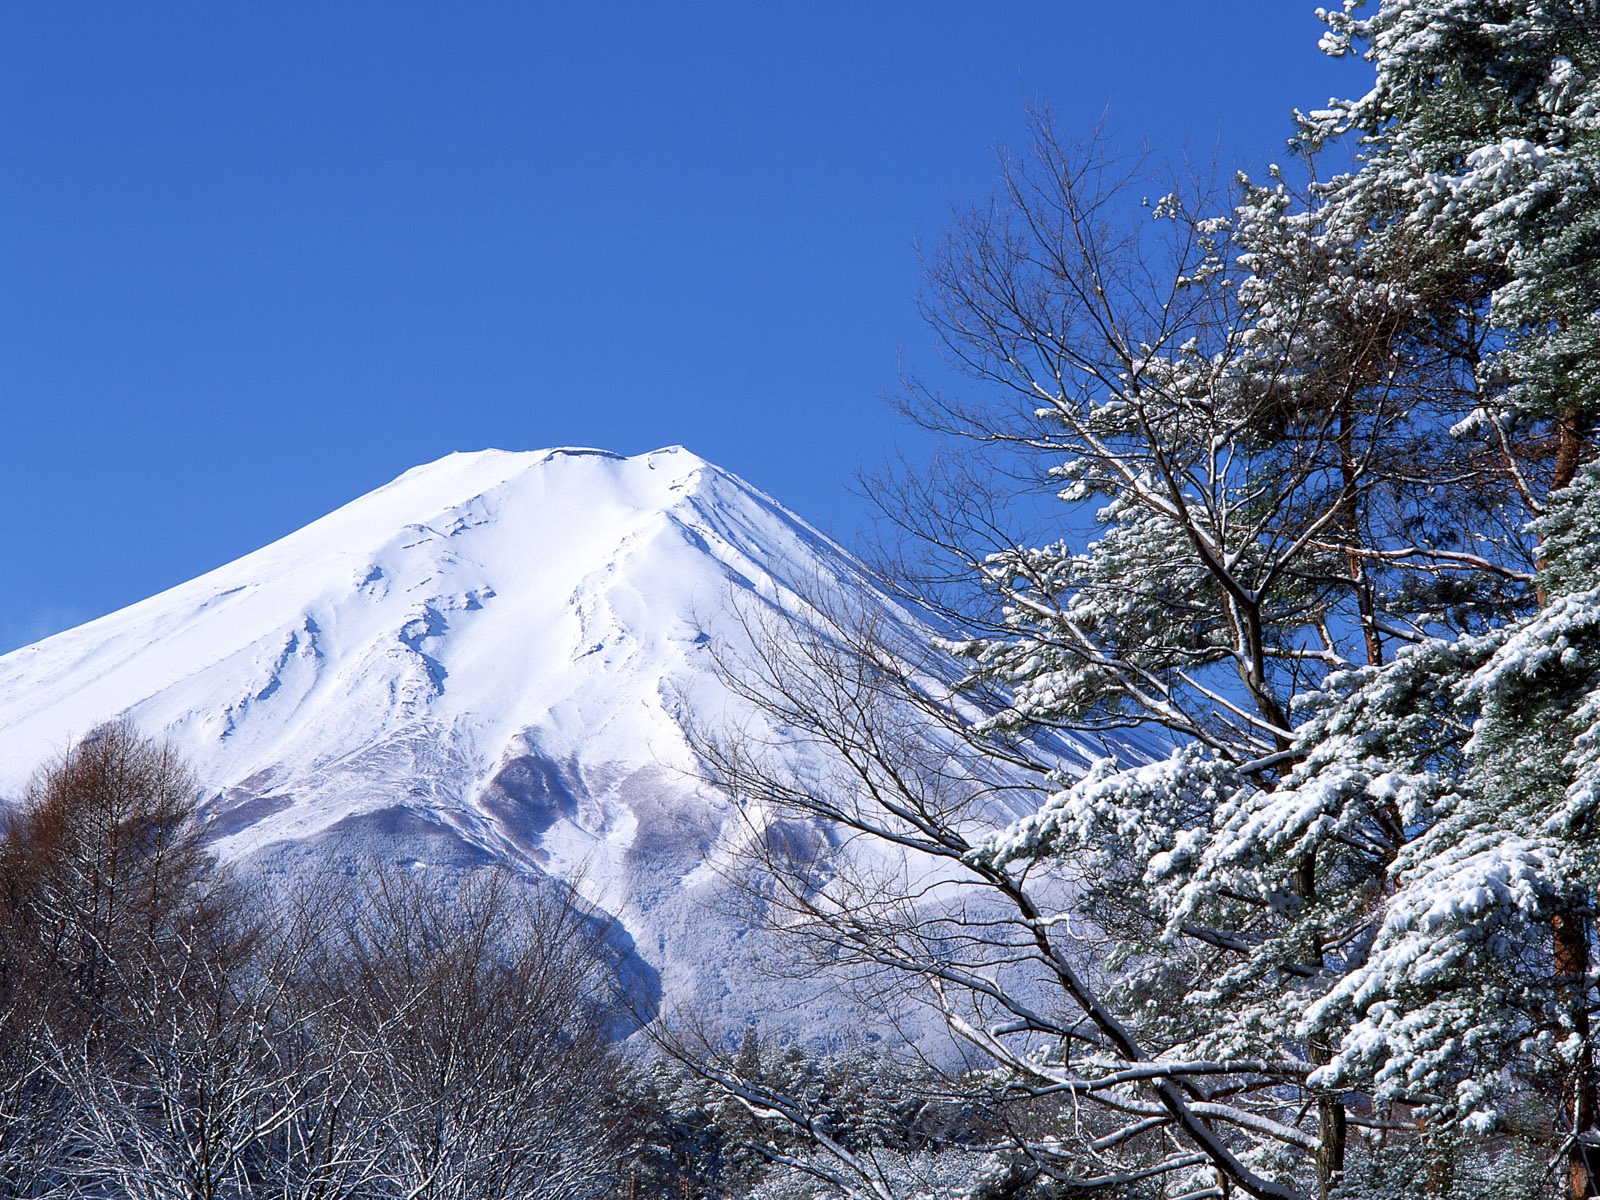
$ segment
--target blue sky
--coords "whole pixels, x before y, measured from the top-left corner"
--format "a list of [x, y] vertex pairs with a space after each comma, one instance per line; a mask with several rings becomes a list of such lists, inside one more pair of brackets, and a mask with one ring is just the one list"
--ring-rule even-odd
[[6, 5], [0, 26], [0, 651], [167, 588], [282, 535], [416, 464], [458, 449], [598, 445], [630, 454], [677, 442], [740, 474], [846, 540], [866, 517], [848, 490], [855, 470], [914, 440], [883, 403], [904, 360], [929, 369], [936, 359], [917, 317], [918, 243], [936, 242], [955, 207], [993, 187], [995, 146], [1022, 141], [1026, 98], [1046, 100], [1069, 135], [1107, 114], [1122, 140], [1149, 139], [1163, 152], [1255, 168], [1279, 154], [1291, 109], [1361, 88], [1361, 67], [1322, 59], [1313, 7], [1291, 0], [946, 3], [745, 3], [576, 4], [236, 3]]

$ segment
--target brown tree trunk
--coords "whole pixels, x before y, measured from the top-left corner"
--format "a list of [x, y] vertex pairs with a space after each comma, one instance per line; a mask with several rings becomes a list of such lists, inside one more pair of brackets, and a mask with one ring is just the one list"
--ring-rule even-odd
[[[1570, 1197], [1580, 1200], [1600, 1195], [1600, 1181], [1590, 1167], [1581, 1138], [1595, 1131], [1600, 1118], [1600, 1095], [1590, 1043], [1589, 993], [1588, 976], [1590, 965], [1587, 923], [1580, 914], [1558, 912], [1551, 920], [1554, 972], [1563, 992], [1572, 1028], [1582, 1041], [1582, 1050], [1571, 1082], [1570, 1103], [1573, 1140], [1567, 1156]], [[1550, 484], [1551, 493], [1570, 485], [1575, 478], [1584, 446], [1580, 414], [1575, 405], [1564, 409], [1557, 423], [1557, 444]], [[1550, 601], [1542, 582], [1535, 591], [1541, 608]]]
[[[1318, 1099], [1319, 1137], [1315, 1159], [1320, 1197], [1326, 1200], [1343, 1177], [1347, 1136], [1347, 1118], [1344, 1104], [1337, 1095]], [[1323, 1066], [1332, 1059], [1326, 1044], [1314, 1040], [1308, 1046], [1310, 1063]]]
[[1588, 995], [1589, 952], [1586, 922], [1577, 914], [1561, 913], [1552, 918], [1555, 973], [1564, 993], [1573, 1029], [1583, 1043], [1571, 1086], [1571, 1109], [1573, 1141], [1568, 1153], [1568, 1168], [1571, 1198], [1578, 1200], [1600, 1195], [1600, 1183], [1591, 1171], [1581, 1138], [1595, 1130], [1600, 1113], [1600, 1089], [1597, 1084], [1590, 1042]]
[[[1557, 423], [1557, 443], [1549, 491], [1549, 495], [1573, 483], [1582, 458], [1585, 444], [1579, 410], [1574, 406], [1568, 406]], [[1548, 604], [1549, 596], [1542, 578], [1535, 584], [1535, 596], [1541, 608]], [[1535, 555], [1536, 566], [1542, 569], [1544, 562], [1543, 546], [1539, 546]]]
[[1425, 1194], [1432, 1196], [1443, 1196], [1450, 1190], [1454, 1175], [1454, 1164], [1447, 1144], [1441, 1142], [1425, 1116], [1418, 1116], [1416, 1127], [1421, 1140], [1422, 1151], [1425, 1156]]
[[1576, 406], [1570, 406], [1564, 409], [1558, 422], [1557, 435], [1558, 440], [1550, 488], [1552, 492], [1570, 485], [1575, 478], [1583, 447], [1581, 415]]

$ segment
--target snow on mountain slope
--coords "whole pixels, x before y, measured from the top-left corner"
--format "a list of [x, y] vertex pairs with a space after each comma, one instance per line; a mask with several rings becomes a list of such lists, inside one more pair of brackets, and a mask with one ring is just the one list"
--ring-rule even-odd
[[206, 805], [215, 847], [223, 857], [290, 862], [341, 846], [409, 862], [502, 860], [575, 882], [588, 900], [618, 917], [669, 993], [737, 1011], [744, 932], [705, 908], [703, 859], [725, 834], [731, 807], [697, 780], [683, 722], [718, 723], [730, 702], [713, 669], [710, 646], [737, 647], [744, 634], [729, 605], [752, 602], [789, 608], [819, 578], [870, 592], [870, 580], [846, 553], [763, 494], [678, 447], [629, 458], [593, 450], [458, 453], [410, 472], [280, 541], [163, 594], [0, 658], [0, 796], [16, 796], [35, 764], [105, 719], [126, 715], [148, 733], [165, 733], [190, 761], [213, 798]]
[[[535, 728], [546, 753], [559, 757], [614, 758], [688, 769], [671, 711], [697, 682], [699, 649], [733, 585], [773, 594], [785, 567], [808, 569], [823, 540], [744, 485], [677, 448], [629, 460], [593, 451], [457, 454], [414, 471], [278, 542], [170, 591], [0, 659], [0, 791], [12, 791], [36, 759], [112, 714], [127, 714], [147, 730], [166, 730], [212, 783], [236, 783], [260, 770], [294, 762], [303, 771], [340, 772], [352, 748], [400, 747], [426, 735], [451, 747], [480, 786], [509, 742]], [[302, 836], [351, 812], [361, 799], [344, 795], [337, 803], [308, 799], [294, 814], [254, 823], [220, 843], [224, 853], [240, 852], [280, 836]]]

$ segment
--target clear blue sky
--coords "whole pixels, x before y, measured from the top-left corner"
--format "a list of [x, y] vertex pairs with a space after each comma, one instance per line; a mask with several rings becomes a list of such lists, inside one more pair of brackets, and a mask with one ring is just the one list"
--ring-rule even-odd
[[0, 30], [0, 651], [126, 604], [258, 547], [419, 463], [456, 449], [592, 444], [630, 453], [678, 442], [742, 475], [845, 539], [864, 519], [850, 480], [907, 435], [880, 398], [895, 385], [901, 355], [926, 367], [934, 357], [915, 313], [919, 242], [938, 239], [954, 207], [992, 188], [995, 146], [1021, 140], [1026, 97], [1046, 99], [1069, 134], [1108, 113], [1121, 137], [1255, 167], [1279, 154], [1290, 111], [1361, 87], [1360, 67], [1323, 60], [1312, 5], [1293, 0], [1136, 0], [662, 3], [649, 4], [97, 3], [6, 5]]

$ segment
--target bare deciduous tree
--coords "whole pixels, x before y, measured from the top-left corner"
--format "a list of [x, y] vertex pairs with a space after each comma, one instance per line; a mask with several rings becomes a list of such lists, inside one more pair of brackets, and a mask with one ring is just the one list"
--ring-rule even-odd
[[452, 896], [411, 872], [374, 869], [355, 889], [328, 879], [246, 882], [219, 868], [204, 848], [194, 781], [171, 751], [122, 723], [103, 727], [42, 769], [0, 839], [0, 1057], [11, 1070], [0, 1103], [0, 1185], [7, 1195], [182, 1200], [254, 1196], [298, 1200], [415, 1200], [522, 1197], [573, 1200], [604, 1193], [615, 1184], [624, 1060], [612, 1037], [605, 929], [567, 889], [531, 892], [504, 874], [479, 870]]
[[575, 1200], [613, 1188], [619, 1124], [615, 1099], [623, 1068], [618, 1049], [608, 1040], [602, 925], [582, 911], [571, 890], [528, 894], [499, 872], [469, 877], [453, 896], [442, 896], [416, 874], [388, 869], [370, 874], [341, 948], [347, 1009], [363, 1101], [381, 1115], [380, 1170], [387, 1189], [410, 1200], [510, 1200], [515, 1197]]

